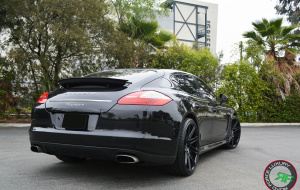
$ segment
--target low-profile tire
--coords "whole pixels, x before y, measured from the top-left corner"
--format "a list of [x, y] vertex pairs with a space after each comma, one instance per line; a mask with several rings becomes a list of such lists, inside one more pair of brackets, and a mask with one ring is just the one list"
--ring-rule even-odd
[[86, 159], [87, 158], [76, 157], [61, 155], [55, 155], [58, 159], [64, 162], [69, 163], [80, 163], [85, 161]]
[[184, 176], [189, 176], [193, 174], [197, 166], [199, 155], [199, 132], [198, 127], [194, 120], [192, 119], [188, 118], [184, 120], [183, 124], [182, 129], [179, 135], [179, 140], [177, 153], [177, 157], [174, 163], [171, 165], [166, 166], [166, 171], [173, 174]]
[[240, 140], [241, 132], [241, 128], [239, 120], [236, 118], [237, 119], [233, 119], [232, 122], [231, 129], [229, 137], [228, 142], [224, 147], [228, 149], [233, 149], [237, 147]]

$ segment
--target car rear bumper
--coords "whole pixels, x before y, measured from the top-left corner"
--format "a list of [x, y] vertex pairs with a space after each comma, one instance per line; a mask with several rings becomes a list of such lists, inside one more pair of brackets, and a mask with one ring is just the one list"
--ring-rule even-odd
[[139, 160], [139, 164], [172, 164], [176, 158], [175, 151], [176, 143], [170, 138], [154, 136], [137, 131], [123, 130], [107, 130], [81, 131], [73, 131], [62, 129], [35, 127], [31, 127], [29, 132], [31, 145], [40, 147], [43, 153], [55, 155], [64, 155], [80, 157], [95, 158], [110, 160], [116, 160], [116, 156], [120, 154], [126, 154], [136, 156]]

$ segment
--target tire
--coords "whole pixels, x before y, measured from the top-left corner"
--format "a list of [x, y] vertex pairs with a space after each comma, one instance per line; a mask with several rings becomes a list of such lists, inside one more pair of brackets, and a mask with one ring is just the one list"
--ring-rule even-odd
[[86, 159], [87, 158], [76, 157], [61, 155], [55, 155], [58, 159], [64, 162], [69, 163], [80, 163], [85, 161]]
[[241, 128], [239, 120], [236, 118], [237, 119], [233, 119], [232, 122], [231, 128], [231, 132], [229, 136], [228, 142], [224, 147], [228, 149], [233, 149], [237, 147], [240, 140], [241, 132]]
[[179, 140], [177, 153], [177, 157], [175, 161], [172, 165], [166, 166], [166, 170], [170, 173], [183, 176], [189, 176], [193, 174], [197, 166], [199, 155], [199, 132], [198, 127], [193, 119], [188, 118], [184, 120], [183, 124], [182, 129], [179, 135]]

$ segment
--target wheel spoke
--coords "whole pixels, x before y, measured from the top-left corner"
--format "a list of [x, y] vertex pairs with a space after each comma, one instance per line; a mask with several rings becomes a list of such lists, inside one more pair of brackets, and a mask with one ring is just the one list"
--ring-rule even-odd
[[235, 137], [232, 137], [231, 141], [231, 145], [234, 145], [234, 141]]
[[185, 150], [185, 165], [187, 165], [188, 154]]
[[193, 134], [194, 134], [196, 126], [195, 128], [194, 124], [192, 127], [193, 127], [189, 134], [188, 139], [191, 139]]
[[188, 154], [188, 167], [190, 171], [191, 169], [191, 163], [190, 158], [190, 154]]
[[194, 160], [191, 154], [189, 154], [189, 156], [191, 164], [191, 170], [194, 165]]
[[198, 153], [197, 149], [191, 146], [190, 149], [190, 151], [194, 153], [194, 154], [198, 154]]
[[237, 120], [232, 128], [233, 129], [235, 129], [237, 126], [238, 122]]
[[191, 139], [190, 140], [189, 145], [191, 145], [198, 141], [198, 136], [195, 137]]
[[191, 130], [190, 127], [188, 127], [186, 133], [185, 138], [185, 142], [188, 142], [189, 138], [190, 130]]
[[198, 155], [195, 155], [193, 161], [195, 167], [197, 163], [197, 159]]

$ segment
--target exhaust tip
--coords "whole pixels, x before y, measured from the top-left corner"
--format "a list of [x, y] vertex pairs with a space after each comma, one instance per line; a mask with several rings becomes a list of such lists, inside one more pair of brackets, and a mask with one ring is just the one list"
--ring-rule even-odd
[[33, 145], [32, 147], [31, 145], [31, 151], [39, 153], [39, 152], [43, 152], [42, 148], [38, 146]]
[[118, 154], [120, 155], [116, 155], [116, 161], [120, 163], [126, 163], [131, 164], [140, 162], [139, 161], [139, 160], [136, 156], [124, 154]]

